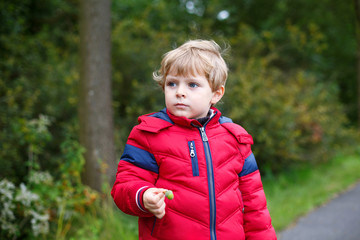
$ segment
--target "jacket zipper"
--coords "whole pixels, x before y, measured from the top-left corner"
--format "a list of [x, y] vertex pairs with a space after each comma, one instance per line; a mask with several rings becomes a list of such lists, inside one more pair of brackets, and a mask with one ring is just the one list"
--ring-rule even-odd
[[198, 161], [195, 147], [195, 143], [194, 141], [190, 141], [188, 142], [189, 148], [190, 156], [192, 163], [193, 176], [199, 176], [199, 172]]
[[210, 213], [210, 228], [211, 240], [216, 240], [216, 207], [215, 196], [214, 177], [213, 168], [211, 154], [207, 136], [205, 132], [205, 126], [197, 128], [199, 129], [204, 147], [205, 155], [207, 166], [208, 181], [209, 193]]

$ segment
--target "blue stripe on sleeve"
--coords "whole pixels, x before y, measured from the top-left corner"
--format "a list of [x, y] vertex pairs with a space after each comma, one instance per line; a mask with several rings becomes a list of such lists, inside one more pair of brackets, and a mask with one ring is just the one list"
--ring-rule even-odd
[[249, 174], [254, 172], [254, 171], [258, 170], [258, 168], [255, 157], [253, 153], [250, 154], [245, 160], [243, 168], [239, 175], [239, 177], [242, 177]]
[[139, 148], [128, 144], [126, 144], [125, 147], [124, 151], [120, 159], [131, 163], [138, 167], [157, 173], [159, 173], [159, 168], [155, 159], [154, 155], [145, 150]]

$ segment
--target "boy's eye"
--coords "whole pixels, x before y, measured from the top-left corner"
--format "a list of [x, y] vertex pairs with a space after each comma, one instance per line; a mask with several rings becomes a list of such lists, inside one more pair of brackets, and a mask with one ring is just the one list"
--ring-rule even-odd
[[197, 83], [191, 83], [188, 85], [192, 88], [195, 88], [199, 86]]
[[172, 87], [176, 86], [176, 83], [172, 82], [168, 82], [167, 85], [167, 86]]

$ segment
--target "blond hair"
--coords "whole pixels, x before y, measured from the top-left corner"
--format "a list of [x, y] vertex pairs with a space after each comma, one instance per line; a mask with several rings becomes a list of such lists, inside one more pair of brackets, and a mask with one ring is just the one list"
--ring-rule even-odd
[[165, 80], [170, 71], [173, 75], [190, 76], [194, 76], [200, 74], [204, 74], [208, 81], [213, 92], [219, 89], [223, 85], [225, 86], [228, 74], [228, 68], [222, 56], [220, 47], [214, 40], [189, 40], [179, 47], [164, 54], [161, 64], [160, 70], [153, 72], [153, 78], [164, 90]]

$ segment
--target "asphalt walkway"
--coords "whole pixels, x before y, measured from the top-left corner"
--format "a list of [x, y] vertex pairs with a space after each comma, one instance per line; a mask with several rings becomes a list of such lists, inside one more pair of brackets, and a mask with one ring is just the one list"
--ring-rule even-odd
[[327, 204], [317, 209], [305, 216], [299, 219], [295, 225], [278, 234], [278, 239], [281, 240], [360, 240], [360, 182], [349, 190], [332, 200]]

